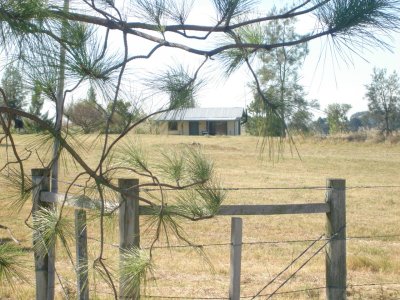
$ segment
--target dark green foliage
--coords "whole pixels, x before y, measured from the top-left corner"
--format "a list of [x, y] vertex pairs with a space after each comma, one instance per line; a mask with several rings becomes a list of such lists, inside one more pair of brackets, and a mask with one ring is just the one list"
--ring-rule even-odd
[[180, 216], [185, 216], [189, 218], [195, 219], [208, 218], [214, 216], [218, 211], [220, 207], [226, 196], [225, 190], [224, 192], [220, 186], [211, 187], [213, 186], [205, 186], [195, 190], [189, 190], [182, 194], [178, 199], [176, 206], [176, 214]]
[[42, 208], [42, 209], [36, 212], [33, 221], [33, 227], [35, 228], [34, 235], [34, 246], [38, 253], [44, 256], [48, 253], [49, 249], [54, 248], [57, 242], [61, 242], [61, 243], [70, 255], [68, 243], [72, 240], [73, 236], [73, 226], [70, 220], [65, 216], [60, 216], [57, 211], [50, 209], [46, 209]]
[[328, 123], [327, 118], [323, 118], [319, 117], [316, 121], [314, 121], [312, 125], [313, 129], [313, 131], [319, 134], [323, 135], [327, 135], [329, 132], [329, 127]]
[[179, 24], [183, 25], [186, 21], [189, 15], [193, 5], [194, 0], [190, 1], [183, 1], [177, 2], [173, 1], [169, 1], [168, 5], [165, 9], [165, 14], [171, 19]]
[[155, 24], [159, 26], [160, 30], [162, 23], [163, 19], [167, 12], [168, 3], [164, 0], [137, 0], [137, 15], [143, 19]]
[[[27, 92], [24, 86], [22, 76], [20, 72], [17, 68], [13, 66], [8, 66], [2, 78], [1, 83], [3, 89], [6, 95], [8, 104], [9, 107], [19, 109], [23, 109], [26, 104], [26, 94]], [[1, 102], [5, 102], [0, 95]]]
[[162, 164], [159, 165], [159, 167], [163, 172], [169, 180], [171, 180], [177, 184], [178, 186], [184, 178], [185, 174], [185, 164], [184, 157], [177, 152], [175, 151], [163, 151], [162, 154], [163, 157]]
[[[7, 194], [0, 194], [0, 199], [3, 200], [7, 199], [10, 203], [10, 207], [12, 207], [14, 212], [19, 212], [23, 207], [27, 201], [31, 199], [32, 191], [32, 182], [31, 177], [25, 174], [21, 174], [21, 170], [13, 166], [2, 170], [0, 174], [0, 185], [10, 192]], [[25, 157], [29, 157], [29, 153], [21, 153]]]
[[1, 284], [9, 284], [14, 290], [16, 287], [15, 283], [17, 278], [21, 280], [27, 281], [25, 274], [28, 267], [26, 260], [24, 258], [25, 254], [20, 247], [13, 244], [5, 243], [0, 245], [0, 280]]
[[291, 131], [303, 134], [307, 134], [311, 132], [312, 128], [312, 121], [313, 115], [310, 111], [305, 108], [306, 109], [302, 109], [298, 110], [292, 114], [289, 125], [288, 126]]
[[140, 282], [145, 283], [148, 273], [152, 273], [154, 267], [149, 255], [143, 250], [136, 248], [132, 248], [124, 251], [121, 256], [120, 269], [121, 277], [124, 281], [120, 282], [123, 292], [127, 295], [131, 295], [135, 291], [139, 289], [140, 291]]
[[[44, 113], [42, 113], [43, 103], [44, 105], [44, 100], [45, 100], [43, 96], [42, 86], [40, 82], [35, 82], [34, 85], [31, 98], [31, 103], [29, 107], [29, 112], [34, 115], [44, 120], [50, 125], [52, 124], [52, 120], [48, 117], [48, 112]], [[46, 130], [34, 122], [29, 120], [25, 120], [25, 132], [30, 133], [36, 133]]]
[[66, 60], [66, 67], [69, 76], [78, 80], [82, 78], [88, 79], [94, 84], [101, 86], [101, 85], [110, 84], [118, 69], [113, 66], [119, 63], [117, 56], [103, 51], [102, 42], [95, 38], [96, 34], [94, 31], [93, 27], [77, 22], [73, 23], [68, 23], [64, 29], [67, 33], [67, 37], [71, 46], [68, 50]]
[[0, 36], [0, 41], [5, 45], [10, 42], [16, 42], [24, 40], [29, 33], [36, 33], [41, 31], [41, 22], [45, 17], [49, 16], [46, 1], [42, 0], [9, 0], [0, 2], [0, 21], [1, 19], [0, 26], [2, 34]]
[[114, 110], [111, 119], [110, 127], [109, 129], [109, 133], [121, 133], [129, 127], [130, 125], [145, 115], [139, 108], [136, 108], [133, 102], [126, 101], [119, 99], [114, 102], [110, 103], [107, 108], [107, 115], [111, 116], [112, 111], [114, 107]]
[[[227, 75], [231, 74], [242, 66], [248, 61], [252, 61], [256, 57], [257, 53], [256, 51], [249, 51], [245, 49], [239, 48], [232, 48], [234, 49], [229, 49], [219, 54], [218, 57], [223, 66], [224, 70]], [[234, 31], [234, 33], [229, 34], [227, 40], [226, 38], [226, 43], [238, 43], [261, 44], [266, 42], [265, 32], [263, 27], [258, 24], [252, 24], [238, 29]]]
[[331, 134], [340, 133], [348, 131], [348, 121], [347, 114], [350, 109], [351, 109], [351, 105], [347, 104], [344, 104], [335, 103], [328, 105], [328, 106], [326, 110], [327, 117], [327, 121], [329, 126], [329, 133]]
[[256, 115], [250, 116], [246, 125], [246, 130], [249, 134], [257, 136], [263, 136], [280, 137], [285, 136], [286, 132], [286, 126], [282, 121], [282, 117], [278, 115], [272, 110], [268, 108], [267, 112]]
[[225, 21], [228, 25], [232, 18], [234, 18], [249, 12], [251, 11], [256, 1], [252, 0], [242, 0], [244, 1], [236, 0], [213, 0], [213, 3], [217, 11], [218, 15], [218, 19], [221, 23]]
[[355, 117], [351, 117], [349, 121], [348, 126], [349, 131], [354, 132], [356, 132], [360, 130], [361, 129], [363, 124], [360, 118]]
[[160, 92], [169, 95], [169, 109], [189, 108], [196, 107], [196, 103], [195, 98], [197, 92], [203, 83], [194, 76], [191, 76], [188, 71], [181, 66], [177, 67], [172, 67], [167, 70], [159, 75], [155, 75], [150, 81], [151, 85]]
[[[348, 37], [358, 38], [362, 35], [364, 39], [368, 39], [373, 42], [377, 42], [377, 37], [370, 31], [372, 28], [384, 31], [392, 29], [396, 29], [399, 21], [399, 17], [392, 14], [396, 11], [399, 12], [398, 1], [394, 0], [333, 0], [322, 6], [318, 9], [316, 14], [321, 21], [327, 28], [336, 30]], [[318, 0], [317, 2], [322, 2]]]
[[42, 97], [42, 88], [39, 83], [35, 83], [31, 98], [31, 103], [29, 108], [29, 112], [37, 116], [40, 116], [42, 108], [43, 108], [44, 100]]
[[[308, 53], [308, 49], [306, 44], [300, 44], [292, 47], [282, 47], [268, 51], [259, 52], [259, 57], [262, 63], [262, 67], [258, 70], [260, 86], [264, 95], [265, 99], [259, 95], [259, 91], [257, 87], [257, 83], [253, 83], [254, 91], [254, 98], [252, 102], [248, 107], [248, 111], [250, 116], [246, 129], [250, 134], [255, 135], [273, 136], [282, 137], [286, 135], [287, 123], [291, 129], [303, 132], [307, 131], [312, 115], [309, 111], [309, 107], [314, 107], [318, 105], [314, 102], [310, 102], [305, 99], [305, 94], [302, 86], [298, 84], [298, 73], [302, 65], [303, 60]], [[268, 44], [280, 43], [290, 40], [300, 39], [300, 37], [295, 31], [295, 19], [273, 20], [263, 29], [264, 39]], [[276, 14], [275, 9], [270, 14]], [[252, 36], [257, 36], [260, 34], [256, 34]]]

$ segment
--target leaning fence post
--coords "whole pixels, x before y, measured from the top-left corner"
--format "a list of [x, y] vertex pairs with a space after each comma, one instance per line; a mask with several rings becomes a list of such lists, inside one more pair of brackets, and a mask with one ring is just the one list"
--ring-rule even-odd
[[[49, 269], [52, 266], [49, 266], [49, 259], [48, 254], [39, 253], [36, 247], [36, 243], [40, 242], [38, 234], [34, 227], [33, 238], [34, 257], [35, 263], [36, 291], [36, 300], [47, 300], [48, 287]], [[53, 204], [40, 201], [40, 193], [43, 191], [49, 191], [50, 185], [50, 169], [32, 169], [31, 171], [33, 191], [32, 189], [32, 199], [33, 203], [32, 208], [32, 217], [34, 222], [34, 226], [36, 226], [35, 221], [37, 216], [37, 212], [42, 208], [52, 208], [55, 206]]]
[[230, 263], [230, 277], [229, 300], [240, 300], [240, 288], [241, 266], [242, 239], [242, 219], [234, 217], [231, 220], [231, 240]]
[[89, 300], [88, 275], [88, 263], [87, 240], [86, 210], [81, 209], [75, 209], [75, 229], [76, 251], [76, 261], [77, 283], [77, 291], [79, 300]]
[[327, 182], [328, 191], [326, 200], [330, 207], [330, 211], [327, 215], [327, 236], [331, 239], [326, 248], [326, 295], [328, 300], [342, 300], [346, 299], [346, 222], [345, 179], [328, 179]]
[[[118, 187], [122, 190], [121, 195], [119, 213], [120, 248], [120, 264], [122, 260], [122, 255], [124, 251], [135, 247], [139, 248], [140, 244], [139, 217], [139, 191], [138, 187], [139, 181], [138, 179], [118, 179]], [[140, 287], [130, 288], [126, 288], [124, 284], [128, 283], [128, 279], [124, 278], [124, 274], [120, 274], [120, 299], [139, 299], [140, 295]]]

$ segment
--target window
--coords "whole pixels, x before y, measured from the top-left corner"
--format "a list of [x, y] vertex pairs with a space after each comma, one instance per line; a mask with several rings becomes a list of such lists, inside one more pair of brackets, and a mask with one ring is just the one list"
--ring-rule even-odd
[[178, 130], [178, 122], [174, 121], [169, 121], [168, 124], [168, 130], [170, 131], [174, 131]]

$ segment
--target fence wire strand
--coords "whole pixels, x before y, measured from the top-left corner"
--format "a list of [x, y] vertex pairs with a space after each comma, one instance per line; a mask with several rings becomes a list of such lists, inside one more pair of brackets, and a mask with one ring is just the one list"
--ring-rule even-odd
[[[325, 243], [315, 252], [294, 272], [277, 287], [271, 294], [267, 299], [269, 299], [292, 278], [304, 267], [319, 253], [320, 253], [331, 240], [336, 237], [343, 231], [346, 229], [346, 225], [342, 227], [336, 232], [328, 238], [327, 238]], [[286, 267], [280, 272], [271, 280], [257, 293], [253, 296], [252, 300], [259, 296], [263, 291], [285, 272], [296, 262], [310, 250], [314, 245], [317, 241], [311, 243], [300, 255], [290, 262], [287, 267]], [[321, 240], [324, 235], [321, 235], [319, 239], [317, 240]]]
[[165, 299], [194, 299], [198, 300], [219, 299], [225, 299], [229, 300], [231, 298], [227, 297], [185, 297], [179, 296], [177, 297], [173, 296], [169, 296], [151, 295], [145, 295], [142, 297], [147, 298]]
[[323, 250], [330, 241], [325, 242], [317, 251], [313, 253], [313, 255], [309, 258], [294, 272], [283, 282], [265, 299], [269, 299], [274, 295], [275, 295], [277, 291], [281, 288], [292, 278], [304, 267], [317, 255]]
[[324, 235], [321, 235], [320, 238], [314, 241], [304, 250], [287, 266], [280, 272], [271, 280], [265, 285], [263, 286], [261, 290], [254, 295], [251, 299], [255, 299], [258, 296], [269, 286], [285, 272], [294, 264], [303, 256], [307, 253], [310, 248], [318, 241], [323, 238]]
[[[311, 242], [311, 244], [304, 250], [281, 271], [276, 275], [258, 292], [254, 296], [239, 297], [242, 299], [254, 299], [258, 297], [268, 297], [265, 299], [271, 299], [274, 295], [295, 293], [326, 289], [326, 286], [280, 292], [279, 290], [283, 287], [302, 269], [316, 256], [321, 252], [337, 233], [333, 236], [325, 239], [323, 234], [317, 239], [288, 240], [276, 241], [266, 241], [244, 242], [240, 245], [284, 244], [285, 243], [300, 243]], [[282, 190], [318, 190], [327, 191], [332, 189], [330, 187], [322, 186], [300, 186], [296, 187], [224, 187], [218, 188], [215, 190], [230, 191], [243, 191]], [[284, 273], [304, 256], [318, 242], [324, 241], [323, 245], [318, 248], [315, 252], [280, 284], [272, 293], [263, 294], [263, 291], [273, 283]], [[157, 246], [151, 248], [153, 249], [189, 248], [196, 248], [226, 246], [232, 246], [231, 242], [225, 243], [197, 244]], [[183, 297], [152, 295], [143, 295], [144, 298], [171, 299], [197, 299], [201, 300], [214, 299], [230, 299], [227, 297]], [[387, 189], [400, 188], [400, 185], [356, 185], [354, 186], [347, 186], [345, 190], [366, 189]], [[399, 238], [400, 234], [387, 234], [389, 235], [361, 236], [348, 236], [345, 240], [367, 240], [391, 238]], [[366, 283], [362, 284], [349, 284], [346, 288], [357, 287], [380, 287], [393, 285], [400, 286], [400, 283]], [[60, 182], [68, 185], [86, 189], [97, 189], [89, 186], [60, 180]], [[163, 191], [205, 190], [203, 188], [192, 188], [185, 189], [162, 188]], [[139, 191], [144, 192], [160, 191], [160, 188], [139, 188]], [[103, 243], [119, 249], [119, 245], [115, 244]], [[58, 273], [56, 273], [62, 288], [65, 294], [64, 286], [62, 284]], [[99, 242], [99, 240], [88, 236], [88, 239]], [[141, 249], [150, 249], [150, 247], [145, 247]]]
[[[296, 187], [227, 187], [215, 188], [215, 190], [230, 191], [239, 191], [260, 190], [324, 190], [326, 191], [331, 189], [330, 187], [322, 186], [300, 186]], [[360, 185], [356, 186], [347, 186], [345, 190], [360, 189], [377, 189], [396, 188], [400, 188], [400, 185]], [[97, 188], [89, 186], [71, 182], [59, 180], [59, 182], [69, 185], [81, 188], [90, 189], [97, 189]], [[177, 188], [162, 188], [163, 191], [175, 191], [198, 190], [205, 190], [201, 188], [189, 188], [185, 189]], [[145, 192], [160, 191], [160, 188], [139, 188], [139, 192]]]
[[[280, 244], [303, 243], [310, 242], [325, 241], [329, 241], [329, 238], [319, 238], [317, 239], [310, 239], [288, 240], [284, 240], [266, 241], [244, 242], [237, 245], [248, 246], [257, 245]], [[224, 243], [197, 244], [174, 245], [160, 246], [155, 246], [151, 249], [162, 249], [185, 248], [203, 248], [210, 247], [231, 246], [233, 242], [226, 242]], [[363, 236], [352, 236], [346, 237], [346, 240], [366, 240], [373, 241], [377, 239], [393, 238], [400, 237], [400, 234], [392, 234], [390, 235]], [[110, 247], [120, 248], [118, 244], [107, 243], [105, 241], [103, 245], [112, 246]], [[88, 239], [96, 242], [100, 243], [100, 240], [92, 237], [88, 236]], [[150, 249], [152, 247], [141, 247], [141, 249], [146, 250]]]
[[[144, 298], [170, 299], [194, 299], [198, 300], [207, 299], [230, 299], [227, 297], [194, 297], [172, 296], [150, 295], [143, 295]], [[379, 287], [392, 286], [392, 285], [396, 286], [400, 286], [400, 283], [364, 283], [362, 284], [349, 284], [348, 283], [347, 288], [356, 287]], [[281, 295], [297, 293], [312, 291], [319, 290], [323, 290], [327, 288], [326, 286], [320, 286], [318, 287], [308, 288], [304, 289], [300, 289], [285, 291], [277, 292], [273, 294], [275, 295]], [[259, 297], [267, 297], [272, 295], [272, 293], [269, 293], [265, 294], [260, 294]], [[240, 299], [251, 299], [255, 296], [241, 296]]]

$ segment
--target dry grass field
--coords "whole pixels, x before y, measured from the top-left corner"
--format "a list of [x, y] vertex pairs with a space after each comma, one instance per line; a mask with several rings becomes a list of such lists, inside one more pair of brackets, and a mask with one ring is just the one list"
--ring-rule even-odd
[[[260, 141], [253, 137], [185, 137], [140, 135], [139, 138], [151, 162], [156, 164], [162, 151], [199, 144], [209, 158], [214, 161], [217, 173], [224, 187], [245, 188], [253, 187], [288, 188], [282, 189], [229, 190], [225, 204], [267, 204], [324, 202], [326, 178], [345, 178], [347, 187], [347, 236], [356, 238], [347, 240], [348, 294], [349, 299], [400, 299], [400, 145], [384, 144], [336, 142], [325, 140], [299, 139], [295, 142], [301, 157], [291, 153], [289, 145], [285, 145], [280, 161], [270, 162], [268, 155], [260, 156]], [[155, 272], [150, 275], [143, 295], [149, 295], [148, 299], [167, 297], [186, 299], [227, 299], [229, 282], [229, 259], [230, 217], [221, 216], [195, 223], [187, 222], [182, 224], [188, 236], [197, 244], [225, 244], [218, 246], [204, 246], [204, 252], [212, 266], [193, 248], [154, 249]], [[244, 243], [242, 261], [242, 297], [249, 300], [254, 295], [308, 246], [310, 242], [258, 243], [276, 241], [313, 240], [325, 232], [325, 215], [286, 215], [282, 216], [255, 216], [243, 217], [243, 237]], [[29, 283], [18, 282], [16, 291], [4, 285], [0, 289], [0, 299], [34, 299], [34, 278], [31, 245], [31, 232], [24, 222], [29, 213], [29, 203], [18, 213], [10, 206], [6, 196], [9, 191], [2, 185], [0, 193], [3, 197], [0, 213], [0, 224], [10, 227], [26, 248]], [[272, 299], [325, 299], [325, 257], [323, 250], [294, 276]], [[57, 260], [57, 270], [64, 283], [64, 289], [58, 284], [57, 291], [59, 299], [75, 297], [75, 280], [73, 267], [60, 247]], [[106, 255], [108, 264], [117, 272], [118, 260], [118, 249], [111, 245], [119, 242], [115, 220], [110, 220], [107, 235]], [[110, 291], [98, 276], [90, 276], [91, 288], [91, 299], [111, 299]], [[261, 294], [266, 295], [274, 290], [323, 244], [319, 241], [301, 261], [295, 264]], [[100, 152], [100, 145], [98, 144], [87, 153], [85, 160], [94, 164]], [[98, 235], [98, 221], [94, 219], [88, 224], [89, 236], [95, 239]], [[89, 240], [89, 250], [91, 258], [95, 259], [100, 245], [95, 240]], [[77, 171], [71, 164], [61, 179], [65, 182], [71, 181]], [[34, 137], [22, 135], [17, 138], [18, 148], [23, 149]], [[142, 234], [141, 241], [143, 248], [151, 243], [151, 233]], [[29, 168], [40, 167], [38, 160], [33, 158], [29, 162]], [[0, 162], [5, 160], [5, 146], [0, 147]], [[146, 217], [141, 218], [141, 227], [146, 229]], [[9, 237], [6, 231], [0, 231], [2, 240]], [[320, 187], [323, 189], [291, 189], [301, 187]], [[89, 144], [95, 137], [89, 136], [85, 142]]]

